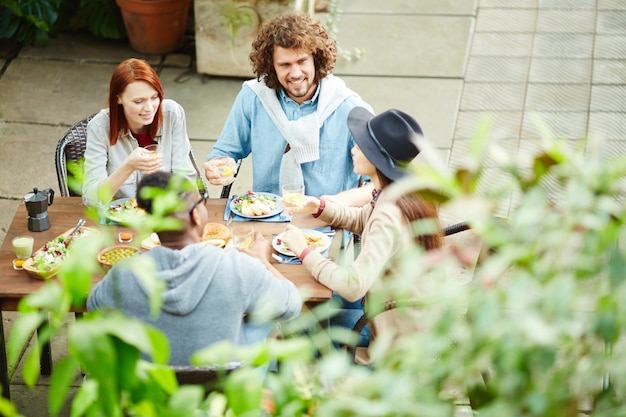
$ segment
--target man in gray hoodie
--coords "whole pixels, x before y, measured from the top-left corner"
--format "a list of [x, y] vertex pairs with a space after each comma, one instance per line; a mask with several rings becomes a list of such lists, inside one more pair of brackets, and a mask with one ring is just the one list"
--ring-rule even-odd
[[[139, 319], [160, 329], [169, 339], [171, 351], [170, 364], [189, 364], [189, 358], [191, 354], [218, 341], [229, 340], [239, 345], [251, 342], [246, 340], [244, 318], [262, 310], [266, 318], [284, 320], [298, 316], [302, 306], [302, 300], [295, 286], [269, 263], [269, 242], [257, 233], [254, 244], [243, 253], [235, 249], [222, 249], [200, 243], [203, 231], [209, 217], [204, 202], [207, 197], [195, 190], [178, 193], [185, 207], [167, 216], [180, 220], [183, 226], [181, 230], [170, 230], [157, 232], [162, 244], [147, 252], [137, 254], [129, 261], [135, 263], [147, 258], [154, 263], [156, 277], [165, 283], [161, 312], [157, 316], [151, 315], [148, 290], [137, 275], [127, 266], [120, 264], [114, 265], [104, 278], [92, 288], [87, 301], [88, 311], [106, 308], [120, 309], [131, 317]], [[169, 188], [174, 175], [160, 171], [143, 177], [138, 186], [137, 194], [139, 207], [152, 214], [152, 199], [141, 198], [144, 187]]]

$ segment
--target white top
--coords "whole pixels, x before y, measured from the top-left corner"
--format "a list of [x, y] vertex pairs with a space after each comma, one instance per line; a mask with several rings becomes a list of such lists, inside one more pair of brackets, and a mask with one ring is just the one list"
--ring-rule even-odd
[[[102, 181], [118, 169], [131, 152], [139, 146], [137, 140], [131, 135], [130, 131], [120, 137], [115, 145], [111, 146], [109, 140], [109, 130], [110, 122], [108, 109], [103, 109], [88, 123], [84, 170], [84, 178], [82, 194], [83, 203], [88, 206], [98, 206], [97, 190]], [[178, 103], [170, 99], [164, 99], [161, 106], [163, 117], [161, 125], [154, 140], [163, 148], [162, 170], [181, 173], [194, 179], [197, 175], [189, 156], [191, 147], [186, 127], [186, 120], [184, 110]], [[141, 172], [135, 170], [128, 178], [115, 195], [114, 199], [129, 197], [135, 197], [137, 185], [143, 176]]]

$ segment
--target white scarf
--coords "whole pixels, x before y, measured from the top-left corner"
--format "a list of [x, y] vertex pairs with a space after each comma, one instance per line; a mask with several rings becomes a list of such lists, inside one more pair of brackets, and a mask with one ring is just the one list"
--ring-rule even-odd
[[319, 131], [325, 120], [350, 96], [358, 96], [355, 92], [347, 88], [342, 80], [330, 74], [320, 81], [318, 102], [316, 111], [297, 120], [288, 120], [280, 104], [275, 90], [265, 86], [264, 82], [255, 79], [247, 81], [244, 84], [250, 87], [257, 95], [274, 124], [289, 144], [290, 150], [283, 155], [281, 163], [279, 178], [280, 187], [286, 183], [303, 182], [301, 164], [319, 159]]

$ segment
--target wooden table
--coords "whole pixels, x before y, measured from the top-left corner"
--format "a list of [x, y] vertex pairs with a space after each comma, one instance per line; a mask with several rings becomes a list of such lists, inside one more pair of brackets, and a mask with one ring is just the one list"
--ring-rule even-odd
[[[30, 232], [27, 227], [27, 211], [23, 203], [18, 209], [0, 249], [0, 380], [4, 397], [9, 398], [9, 380], [2, 317], [2, 311], [16, 311], [21, 299], [37, 291], [46, 282], [31, 277], [24, 271], [13, 270], [12, 261], [15, 257], [11, 242], [14, 237], [25, 234], [33, 236], [35, 250], [59, 235], [74, 227], [80, 218], [85, 218], [88, 226], [98, 226], [85, 217], [85, 208], [80, 197], [57, 197], [48, 209], [51, 226], [48, 230], [40, 232]], [[332, 296], [331, 290], [316, 281], [302, 265], [279, 264], [273, 258], [271, 261], [281, 273], [296, 285], [307, 303], [312, 304], [328, 301]], [[210, 222], [226, 223], [223, 218], [227, 199], [208, 199], [206, 203]], [[283, 231], [287, 223], [281, 222], [265, 222], [253, 221], [255, 229], [260, 231], [270, 242], [274, 235]], [[311, 216], [295, 216], [292, 222], [302, 228], [319, 227], [325, 225]], [[51, 370], [50, 349], [44, 352], [42, 363], [42, 374], [50, 374]], [[341, 245], [341, 238], [334, 238], [328, 255], [336, 259]], [[72, 311], [79, 312], [86, 311], [84, 306]], [[100, 226], [104, 227], [116, 227], [122, 229], [118, 226]], [[95, 282], [102, 277], [94, 277]]]

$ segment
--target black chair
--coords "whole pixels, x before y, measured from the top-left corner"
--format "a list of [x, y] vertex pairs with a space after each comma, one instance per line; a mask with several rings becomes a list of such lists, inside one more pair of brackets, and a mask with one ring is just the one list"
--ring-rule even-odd
[[[55, 155], [55, 163], [60, 192], [61, 196], [78, 196], [82, 195], [82, 190], [76, 189], [80, 182], [71, 180], [74, 178], [72, 173], [68, 171], [68, 164], [75, 164], [78, 170], [82, 173], [82, 167], [83, 159], [86, 147], [87, 135], [87, 125], [95, 114], [92, 114], [69, 128], [62, 138], [58, 142]], [[204, 176], [201, 172], [197, 163], [192, 149], [190, 149], [189, 157], [200, 181], [198, 181], [198, 186], [201, 193], [207, 189]], [[228, 192], [230, 192], [230, 186], [228, 186]], [[73, 182], [72, 187], [69, 184]], [[224, 189], [221, 193], [224, 194]]]
[[219, 390], [219, 384], [223, 378], [232, 372], [243, 367], [243, 363], [238, 361], [234, 361], [221, 365], [194, 366], [190, 365], [172, 365], [170, 366], [175, 372], [177, 380], [180, 385], [199, 385], [203, 387], [206, 395], [212, 391]]
[[[230, 192], [232, 187], [232, 183], [225, 186], [223, 186], [221, 193], [220, 198], [227, 199], [229, 198]], [[236, 178], [238, 174], [241, 167], [242, 161], [240, 158], [238, 161], [237, 159], [237, 168], [234, 174], [235, 179]]]

